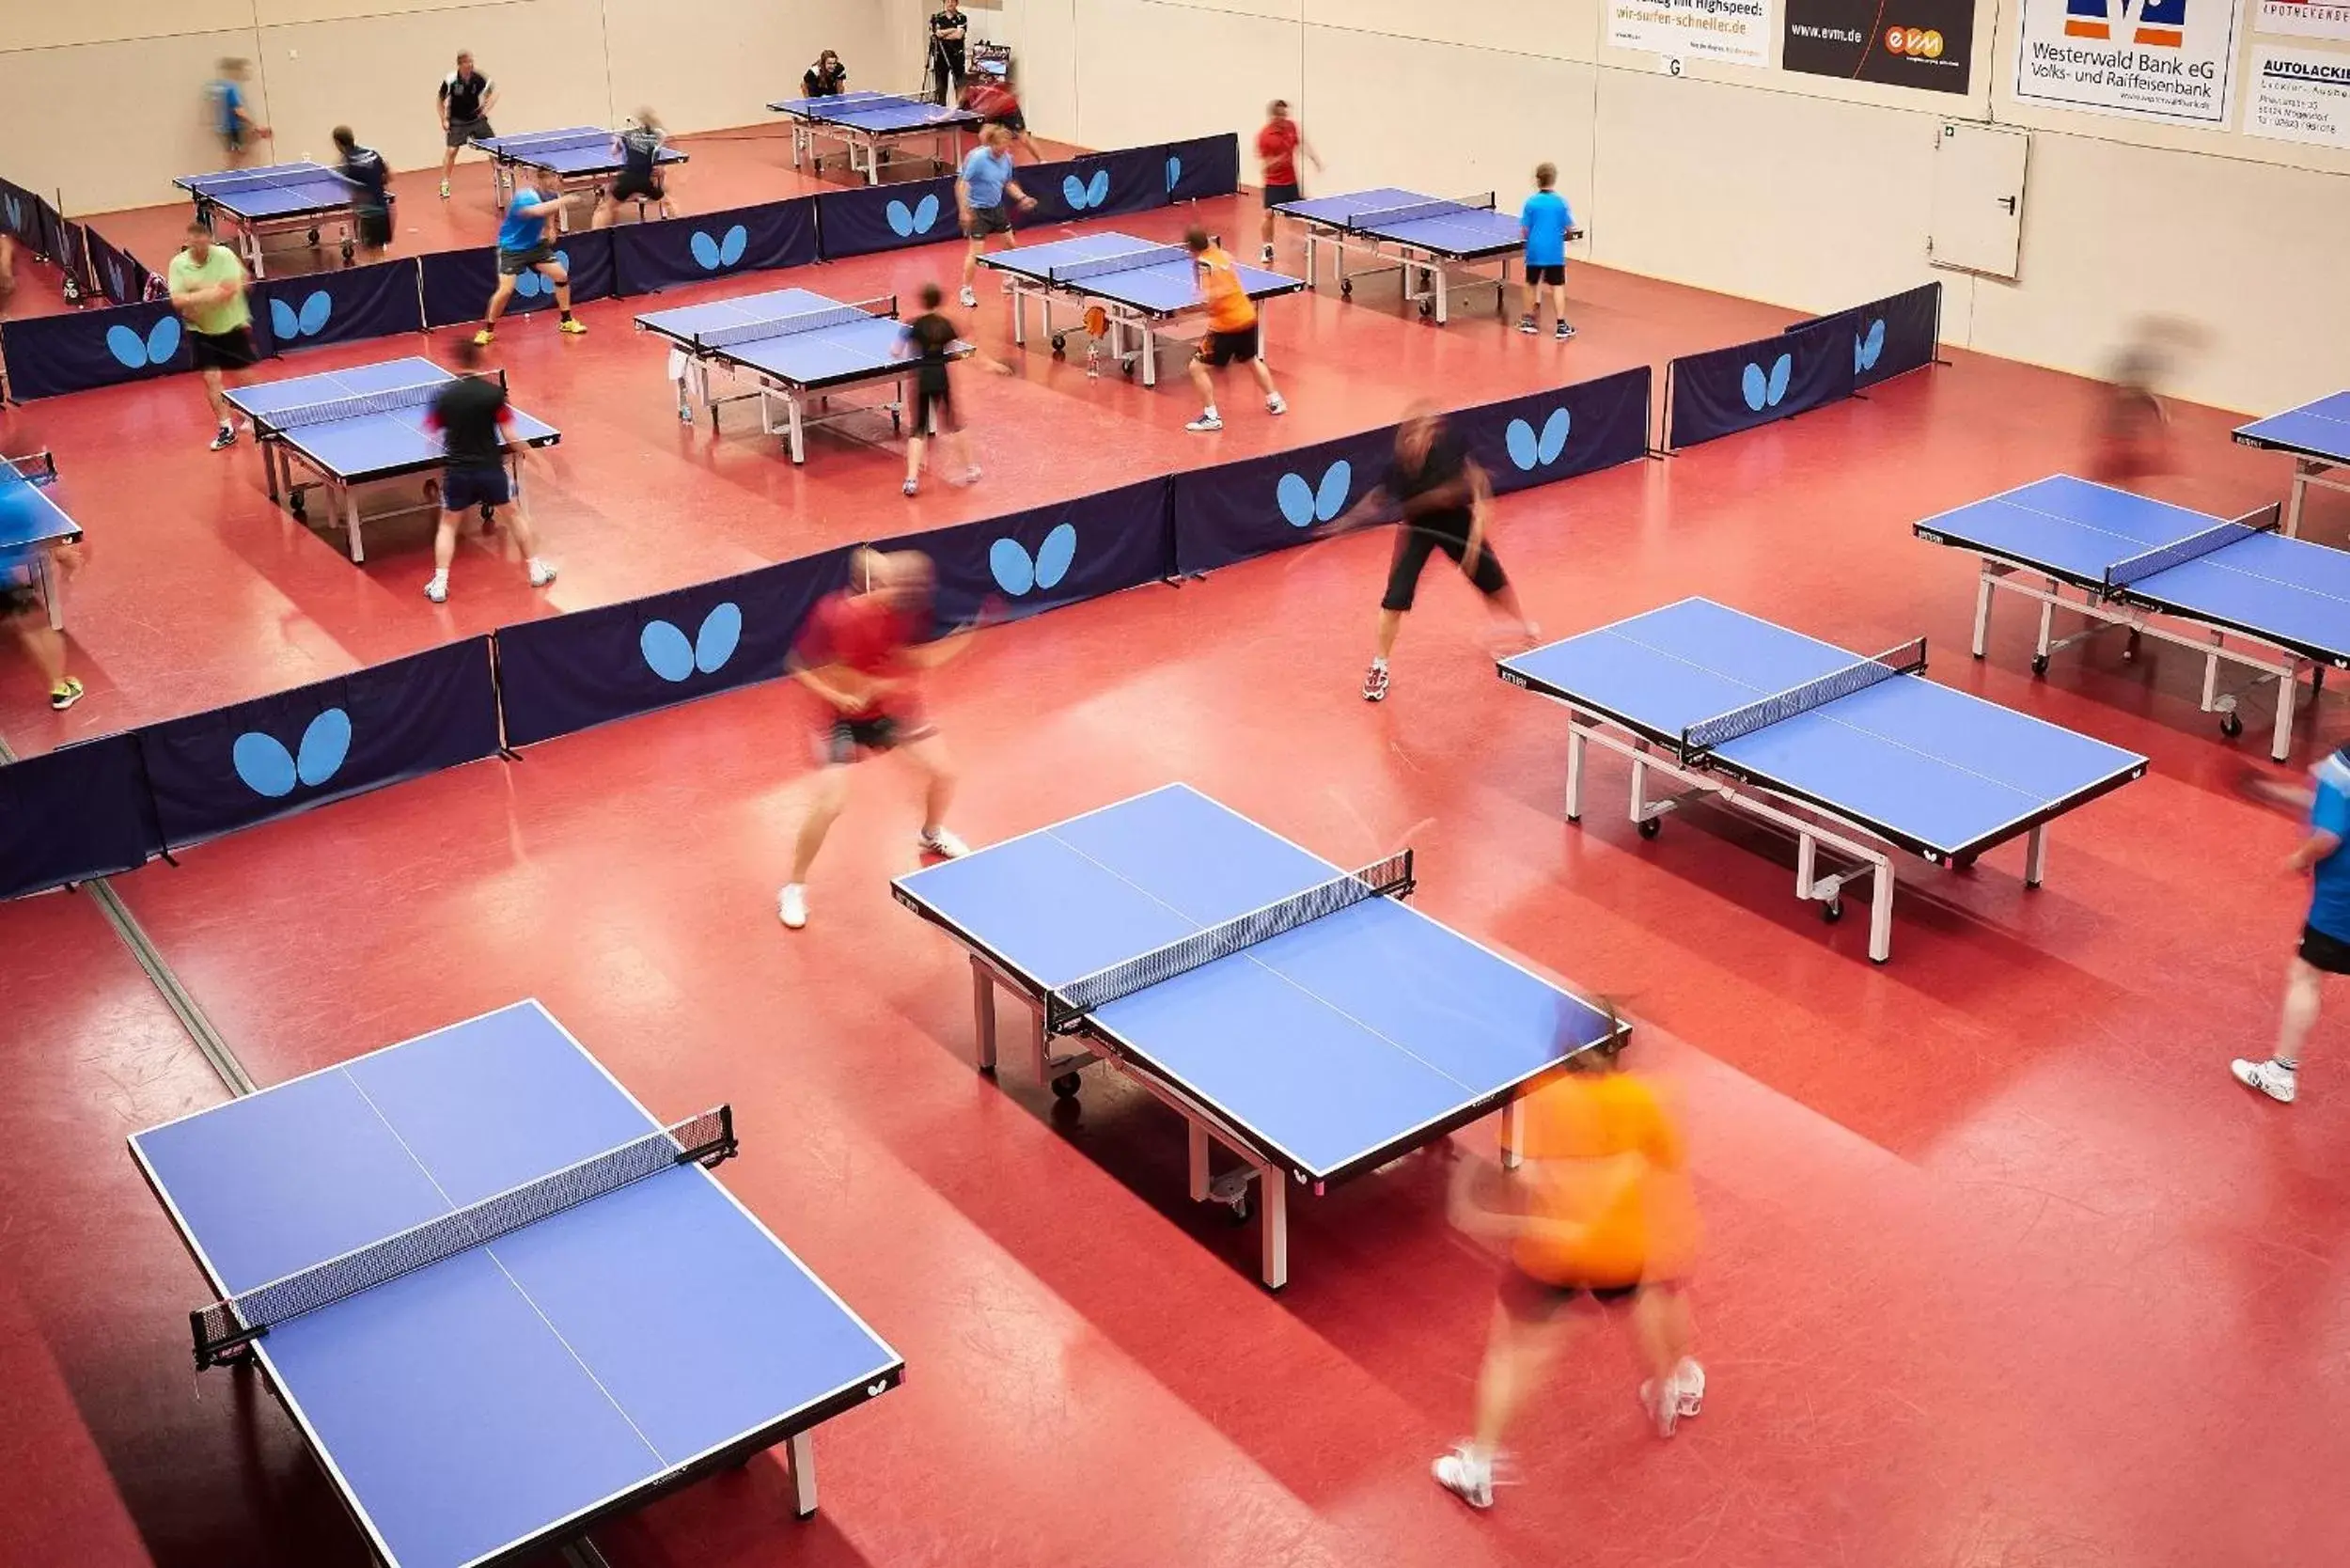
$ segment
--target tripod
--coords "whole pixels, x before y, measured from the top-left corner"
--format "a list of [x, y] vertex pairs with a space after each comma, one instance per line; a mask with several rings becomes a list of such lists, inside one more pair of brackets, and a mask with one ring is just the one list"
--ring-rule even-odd
[[964, 71], [964, 63], [951, 53], [948, 43], [928, 35], [926, 30], [923, 66], [917, 96], [941, 104], [952, 103], [960, 90]]

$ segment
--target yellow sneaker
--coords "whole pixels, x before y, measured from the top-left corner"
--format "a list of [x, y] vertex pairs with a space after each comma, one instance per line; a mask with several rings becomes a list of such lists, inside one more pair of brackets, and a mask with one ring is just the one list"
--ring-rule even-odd
[[50, 695], [50, 704], [54, 711], [63, 712], [74, 705], [85, 694], [84, 686], [77, 679], [68, 676], [52, 688]]
[[494, 342], [494, 333], [490, 329], [486, 327], [475, 333], [473, 339], [474, 344], [478, 347], [489, 347]]
[[560, 332], [570, 335], [584, 335], [587, 331], [586, 325], [575, 318], [562, 320], [557, 327]]

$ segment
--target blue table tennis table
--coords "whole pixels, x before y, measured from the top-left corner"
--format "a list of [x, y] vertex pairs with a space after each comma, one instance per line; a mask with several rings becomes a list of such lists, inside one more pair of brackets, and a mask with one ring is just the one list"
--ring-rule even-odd
[[[1057, 296], [1074, 300], [1081, 316], [1088, 306], [1099, 306], [1104, 314], [1111, 354], [1130, 378], [1138, 367], [1143, 386], [1157, 384], [1156, 337], [1180, 318], [1205, 310], [1197, 263], [1184, 246], [1148, 241], [1111, 230], [982, 255], [979, 264], [1007, 274], [1012, 293], [1015, 343], [1026, 344], [1026, 300], [1039, 302], [1041, 331], [1050, 337], [1056, 357], [1065, 353], [1067, 330], [1054, 328], [1051, 312]], [[1252, 302], [1305, 290], [1304, 280], [1237, 263], [1234, 273]], [[1263, 357], [1263, 334], [1260, 332], [1259, 356]]]
[[[2218, 690], [2219, 667], [2224, 661], [2254, 671], [2251, 686], [2274, 682], [2277, 697], [2271, 755], [2287, 760], [2298, 682], [2307, 679], [2314, 697], [2326, 667], [2350, 670], [2350, 554], [2278, 533], [2275, 504], [2242, 519], [2226, 520], [2069, 476], [2055, 476], [1917, 523], [1919, 538], [1966, 551], [1981, 559], [1973, 635], [1973, 655], [1984, 657], [1994, 590], [2014, 592], [2041, 606], [2033, 673], [2045, 674], [2053, 651], [2106, 630], [2126, 629], [2132, 656], [2144, 636], [2192, 650], [2204, 659], [2201, 710], [2218, 713], [2224, 734], [2240, 735], [2239, 693]], [[2085, 629], [2059, 639], [2051, 635], [2059, 609], [2085, 619]], [[2193, 632], [2170, 631], [2165, 622], [2187, 623]]]
[[895, 1387], [902, 1359], [706, 1169], [736, 1151], [727, 1106], [665, 1128], [536, 1002], [525, 1001], [135, 1135], [130, 1150], [219, 1300], [193, 1314], [198, 1368], [248, 1361], [266, 1377], [382, 1562], [392, 1568], [486, 1568], [576, 1543], [600, 1520], [783, 1442], [801, 1516], [816, 1509], [811, 1428]]
[[[522, 169], [553, 172], [566, 195], [586, 189], [600, 192], [625, 166], [618, 133], [590, 125], [527, 133], [473, 138], [470, 145], [489, 155], [493, 161], [494, 196], [501, 210], [510, 202]], [[664, 144], [655, 160], [657, 167], [688, 163], [688, 154]], [[568, 209], [557, 209], [558, 228], [569, 228]]]
[[319, 246], [323, 227], [332, 221], [341, 225], [340, 254], [346, 266], [355, 258], [356, 228], [350, 206], [356, 187], [334, 170], [313, 162], [294, 163], [183, 177], [173, 182], [192, 195], [198, 219], [217, 235], [224, 219], [237, 231], [239, 248], [255, 278], [266, 275], [262, 242], [270, 235], [302, 231], [310, 246]]
[[[1449, 322], [1450, 293], [1464, 288], [1494, 288], [1496, 314], [1506, 310], [1511, 261], [1524, 251], [1517, 216], [1497, 211], [1494, 193], [1460, 199], [1436, 198], [1392, 187], [1302, 200], [1275, 206], [1276, 214], [1305, 225], [1306, 275], [1309, 284], [1320, 284], [1320, 249], [1329, 247], [1341, 297], [1351, 297], [1357, 278], [1391, 272], [1400, 273], [1403, 299], [1439, 325]], [[1371, 265], [1349, 272], [1347, 257], [1362, 254]], [[1498, 264], [1491, 276], [1477, 269], [1487, 262]]]
[[2295, 463], [2294, 481], [2284, 514], [2283, 533], [2297, 536], [2308, 488], [2312, 486], [2350, 494], [2350, 483], [2326, 477], [2337, 470], [2350, 469], [2350, 390], [2237, 428], [2232, 438], [2239, 445], [2291, 453]]
[[[893, 431], [902, 431], [903, 384], [915, 368], [901, 353], [903, 335], [895, 296], [847, 305], [807, 290], [794, 288], [640, 314], [634, 324], [671, 342], [670, 378], [677, 387], [680, 421], [691, 423], [696, 400], [708, 410], [715, 431], [721, 402], [758, 399], [765, 433], [784, 437], [792, 463], [804, 463], [806, 427], [877, 411], [870, 404], [832, 409], [831, 399], [857, 386], [887, 382], [894, 387], [892, 400], [879, 410], [889, 414]], [[713, 395], [711, 368], [753, 379], [754, 390], [724, 397]], [[968, 355], [973, 346], [959, 340], [949, 351], [950, 359]], [[777, 403], [785, 410], [781, 427], [774, 416]]]
[[[1515, 1160], [1518, 1098], [1577, 1052], [1626, 1027], [1612, 1016], [1399, 902], [1415, 886], [1409, 850], [1349, 873], [1184, 785], [1174, 784], [907, 875], [892, 885], [899, 902], [949, 932], [971, 953], [979, 1070], [995, 1072], [997, 989], [1030, 1010], [1029, 1049], [1036, 1076], [1064, 1098], [1079, 1091], [1079, 1068], [1097, 1058], [1130, 1077], [1188, 1121], [1191, 1198], [1225, 1203], [1245, 1219], [1255, 1187], [1264, 1284], [1277, 1290], [1288, 1281], [1286, 1187], [1292, 1183], [1317, 1193], [1501, 1110], [1505, 1157]], [[1212, 1144], [1243, 1163], [1220, 1178], [1212, 1169]], [[1055, 1058], [1052, 1043], [1071, 1037], [1085, 1050]]]
[[[2028, 838], [2025, 884], [2037, 887], [2044, 875], [2046, 825], [2054, 819], [2144, 774], [2147, 759], [1922, 679], [1924, 639], [1868, 659], [1702, 598], [1692, 598], [1497, 662], [1502, 680], [1558, 700], [1571, 711], [1566, 818], [1580, 822], [1586, 744], [1593, 741], [1631, 761], [1630, 817], [1644, 839], [1656, 836], [1665, 815], [1691, 798], [1709, 798], [1797, 839], [1796, 896], [1820, 902], [1825, 919], [1841, 920], [1842, 887], [1865, 876], [1873, 880], [1869, 957], [1888, 960], [1894, 880], [1890, 857], [1862, 839], [1888, 844], [1940, 866], [1969, 867], [1979, 855], [2019, 835]], [[1687, 786], [1683, 794], [1651, 800], [1646, 780], [1653, 771]], [[1822, 845], [1850, 862], [1849, 870], [1822, 874], [1818, 864]]]
[[[349, 552], [353, 563], [364, 563], [359, 488], [420, 473], [433, 474], [423, 505], [371, 512], [375, 520], [437, 508], [437, 473], [445, 457], [441, 435], [425, 424], [431, 400], [454, 375], [430, 360], [412, 356], [367, 366], [229, 388], [226, 400], [252, 422], [271, 500], [281, 500], [298, 520], [307, 521], [306, 491], [323, 487], [330, 497], [329, 521], [340, 520], [347, 528]], [[560, 441], [559, 431], [515, 409], [509, 440], [541, 447]], [[508, 464], [515, 501], [523, 499], [521, 467], [509, 456]], [[317, 478], [298, 481], [297, 464]]]
[[[0, 567], [0, 588], [23, 586], [38, 593], [54, 631], [65, 627], [65, 573], [55, 564], [55, 552], [81, 541], [83, 530], [47, 493], [57, 475], [54, 455], [46, 453], [0, 461], [0, 560], [15, 559], [14, 568]], [[10, 584], [9, 577], [21, 577], [21, 584]]]
[[822, 139], [840, 146], [854, 176], [862, 172], [869, 184], [879, 184], [884, 165], [900, 157], [899, 143], [928, 141], [932, 151], [922, 161], [938, 169], [951, 171], [961, 164], [965, 131], [977, 131], [980, 118], [970, 110], [897, 94], [863, 91], [812, 98], [800, 98], [769, 102], [769, 111], [786, 116], [791, 121], [793, 167], [800, 167], [804, 155], [818, 174], [823, 166], [815, 146]]

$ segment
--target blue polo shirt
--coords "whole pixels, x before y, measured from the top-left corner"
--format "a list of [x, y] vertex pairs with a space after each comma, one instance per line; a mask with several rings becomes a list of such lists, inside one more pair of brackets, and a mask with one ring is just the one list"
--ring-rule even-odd
[[[2323, 933], [2341, 941], [2350, 941], [2350, 848], [2339, 848], [2312, 868], [2313, 894], [2307, 924]], [[2315, 795], [2310, 823], [2313, 831], [2327, 833], [2350, 846], [2350, 746], [2333, 752], [2313, 770]]]
[[224, 135], [237, 133], [241, 128], [240, 112], [243, 106], [243, 93], [237, 84], [224, 78], [215, 84], [218, 132]]
[[1563, 197], [1554, 191], [1537, 191], [1528, 197], [1521, 211], [1521, 226], [1525, 240], [1525, 263], [1529, 266], [1562, 266], [1566, 260], [1565, 248], [1567, 232], [1573, 227], [1571, 211]]
[[961, 173], [968, 192], [968, 199], [973, 209], [992, 209], [1002, 206], [1006, 182], [1011, 178], [1015, 166], [1009, 152], [999, 153], [982, 147], [974, 149], [965, 159]]
[[546, 243], [545, 220], [553, 214], [557, 201], [527, 188], [516, 192], [507, 211], [498, 233], [497, 244], [501, 250], [511, 253], [522, 253], [535, 249]]

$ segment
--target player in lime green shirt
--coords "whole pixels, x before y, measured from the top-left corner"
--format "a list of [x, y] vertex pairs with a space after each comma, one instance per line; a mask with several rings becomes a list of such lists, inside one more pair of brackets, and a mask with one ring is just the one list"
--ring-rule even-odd
[[190, 225], [186, 245], [167, 265], [167, 281], [171, 302], [187, 326], [194, 366], [201, 374], [209, 402], [219, 425], [211, 447], [216, 451], [234, 444], [236, 429], [224, 390], [225, 372], [247, 369], [258, 360], [250, 330], [251, 316], [246, 298], [247, 276], [243, 264], [232, 249], [215, 243], [208, 228], [199, 223]]

